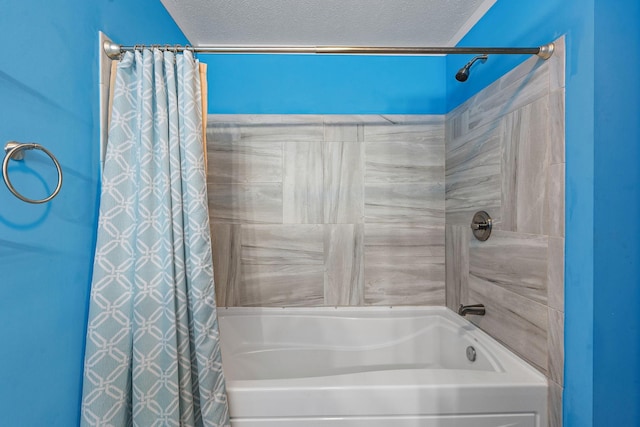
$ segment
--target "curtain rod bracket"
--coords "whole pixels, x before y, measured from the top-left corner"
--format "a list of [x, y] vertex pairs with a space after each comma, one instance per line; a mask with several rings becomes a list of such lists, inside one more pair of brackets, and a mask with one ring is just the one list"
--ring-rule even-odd
[[549, 43], [540, 47], [540, 50], [537, 56], [545, 60], [549, 59], [553, 54], [555, 50], [555, 46], [554, 43]]
[[121, 56], [122, 52], [121, 46], [111, 41], [104, 41], [103, 45], [103, 49], [105, 53], [109, 58], [113, 60], [117, 59]]

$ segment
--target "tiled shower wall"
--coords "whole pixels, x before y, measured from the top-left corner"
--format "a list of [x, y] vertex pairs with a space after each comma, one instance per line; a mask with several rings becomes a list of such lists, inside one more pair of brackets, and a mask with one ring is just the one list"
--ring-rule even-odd
[[291, 115], [227, 116], [211, 115], [208, 121], [207, 143], [210, 216], [212, 226], [217, 302], [219, 306], [445, 305], [445, 261], [444, 116], [343, 116]]
[[[446, 116], [269, 116], [208, 116], [208, 182], [218, 306], [446, 305], [455, 311], [459, 304], [483, 303], [487, 308], [486, 316], [468, 318], [547, 375], [550, 381], [550, 426], [560, 426], [563, 377], [564, 270], [564, 45], [563, 40], [556, 41], [557, 52], [547, 62], [533, 57]], [[485, 209], [494, 218], [494, 232], [486, 243], [472, 239], [469, 225], [474, 212]], [[446, 302], [445, 297], [445, 246], [446, 250]]]
[[[562, 39], [556, 42], [557, 51], [549, 61], [532, 58], [447, 115], [446, 122], [446, 218], [447, 306], [455, 310], [459, 304], [483, 303], [487, 308], [485, 316], [469, 316], [469, 319], [547, 375], [550, 381], [550, 426], [561, 426], [561, 399], [563, 383], [564, 268], [564, 177], [565, 173], [564, 140], [564, 44]], [[479, 210], [486, 210], [494, 220], [494, 230], [489, 240], [482, 242], [472, 237], [469, 225], [474, 213]]]

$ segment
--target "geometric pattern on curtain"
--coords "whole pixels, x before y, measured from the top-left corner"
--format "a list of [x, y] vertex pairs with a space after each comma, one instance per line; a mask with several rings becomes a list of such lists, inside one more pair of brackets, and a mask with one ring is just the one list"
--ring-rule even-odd
[[126, 53], [118, 65], [108, 142], [103, 171], [100, 207], [86, 343], [81, 422], [82, 426], [230, 426], [224, 379], [221, 362], [215, 300], [202, 135], [201, 92], [198, 62], [188, 50], [183, 54], [147, 50]]

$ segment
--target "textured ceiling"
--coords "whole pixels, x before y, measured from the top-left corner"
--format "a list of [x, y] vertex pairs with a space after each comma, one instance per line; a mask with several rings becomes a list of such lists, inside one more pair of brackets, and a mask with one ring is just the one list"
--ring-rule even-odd
[[352, 45], [375, 46], [454, 46], [497, 0], [160, 0], [192, 44], [198, 46], [231, 44]]

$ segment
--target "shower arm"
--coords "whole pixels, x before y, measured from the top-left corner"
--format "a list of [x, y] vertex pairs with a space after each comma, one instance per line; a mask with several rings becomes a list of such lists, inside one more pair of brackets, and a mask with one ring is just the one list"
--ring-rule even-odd
[[[191, 51], [195, 53], [252, 54], [299, 54], [356, 55], [432, 55], [455, 54], [529, 54], [536, 55], [545, 60], [551, 58], [555, 47], [553, 42], [539, 47], [514, 48], [508, 47], [385, 47], [363, 46], [318, 46], [238, 45], [202, 46], [198, 47], [175, 45], [150, 45], [147, 47], [176, 52]], [[103, 48], [108, 57], [112, 59], [118, 59], [124, 52], [137, 50], [145, 47], [144, 45], [124, 46], [108, 41], [104, 41]]]

